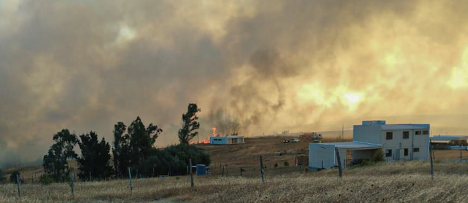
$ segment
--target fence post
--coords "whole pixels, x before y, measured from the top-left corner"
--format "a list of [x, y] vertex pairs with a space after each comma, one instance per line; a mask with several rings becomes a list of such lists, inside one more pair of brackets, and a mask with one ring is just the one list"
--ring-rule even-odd
[[243, 174], [243, 170], [241, 166], [240, 168], [240, 176], [244, 175]]
[[222, 166], [222, 176], [224, 176], [224, 172], [225, 166]]
[[71, 184], [70, 185], [71, 189], [71, 193], [74, 198], [74, 173], [72, 173], [71, 176]]
[[17, 184], [18, 196], [21, 197], [21, 181], [18, 173], [16, 179], [17, 177]]
[[434, 178], [433, 163], [432, 147], [433, 146], [430, 146], [430, 166], [431, 180], [435, 179]]
[[462, 155], [463, 149], [462, 145], [460, 145], [460, 162], [462, 162]]
[[129, 184], [131, 193], [132, 195], [133, 190], [132, 183], [132, 179], [130, 167], [128, 167], [129, 179]]
[[191, 186], [192, 187], [194, 187], [193, 175], [192, 166], [192, 161], [193, 160], [189, 159], [190, 171]]
[[341, 161], [338, 148], [335, 147], [336, 157], [338, 159], [336, 159], [338, 162], [339, 176], [341, 179], [342, 175], [342, 170]]
[[265, 181], [264, 172], [263, 163], [262, 156], [260, 156], [260, 164], [261, 170], [260, 170], [262, 178], [262, 182], [264, 185]]

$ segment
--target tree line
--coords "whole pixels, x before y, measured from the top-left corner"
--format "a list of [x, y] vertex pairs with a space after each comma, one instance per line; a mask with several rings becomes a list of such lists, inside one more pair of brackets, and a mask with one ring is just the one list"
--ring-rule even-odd
[[[45, 173], [56, 182], [63, 181], [73, 172], [70, 164], [72, 160], [76, 160], [78, 168], [78, 177], [82, 180], [99, 180], [113, 176], [116, 177], [127, 177], [129, 169], [134, 176], [143, 177], [151, 177], [162, 174], [167, 175], [180, 175], [186, 173], [189, 160], [191, 158], [193, 163], [209, 165], [211, 161], [209, 156], [200, 149], [194, 146], [188, 145], [189, 141], [194, 138], [197, 134], [196, 130], [201, 126], [198, 120], [197, 113], [201, 111], [196, 104], [189, 104], [187, 112], [182, 115], [183, 124], [178, 133], [180, 144], [167, 147], [163, 149], [158, 149], [154, 147], [156, 141], [163, 131], [160, 127], [151, 123], [146, 127], [139, 116], [127, 127], [123, 122], [115, 123], [113, 132], [114, 138], [112, 145], [106, 142], [105, 138], [99, 139], [97, 133], [92, 131], [78, 136], [66, 129], [56, 133], [53, 137], [54, 143], [50, 148], [48, 152], [43, 159], [43, 165]], [[74, 150], [77, 144], [81, 152], [79, 156]]]

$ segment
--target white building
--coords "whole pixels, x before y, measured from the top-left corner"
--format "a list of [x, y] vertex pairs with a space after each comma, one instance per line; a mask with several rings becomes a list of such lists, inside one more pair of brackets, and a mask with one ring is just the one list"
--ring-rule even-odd
[[429, 138], [430, 124], [391, 124], [387, 125], [385, 121], [363, 121], [361, 125], [355, 125], [353, 128], [353, 142], [329, 143], [313, 143], [309, 144], [309, 166], [311, 170], [324, 168], [328, 168], [339, 165], [336, 158], [335, 148], [337, 148], [340, 155], [342, 166], [345, 166], [351, 163], [356, 163], [363, 160], [370, 160], [378, 150], [383, 150], [386, 161], [401, 160], [429, 160]]
[[227, 135], [229, 136], [217, 137], [210, 137], [210, 144], [217, 144], [221, 145], [226, 144], [233, 144], [244, 143], [244, 138], [243, 136], [231, 135]]

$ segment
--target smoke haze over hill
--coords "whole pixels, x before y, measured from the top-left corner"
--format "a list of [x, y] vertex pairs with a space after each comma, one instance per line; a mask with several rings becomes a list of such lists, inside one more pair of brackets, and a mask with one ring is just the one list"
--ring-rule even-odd
[[335, 0], [251, 1], [176, 1], [75, 0], [14, 1], [0, 0], [0, 167], [7, 162], [35, 160], [43, 156], [52, 142], [52, 135], [65, 127], [80, 134], [94, 130], [111, 142], [113, 125], [120, 120], [128, 124], [139, 115], [146, 125], [152, 122], [165, 130], [156, 142], [160, 147], [179, 142], [177, 136], [181, 115], [186, 111], [188, 103], [197, 103], [202, 110], [200, 117], [202, 138], [211, 135], [211, 130], [223, 116], [209, 116], [221, 112], [240, 122], [240, 133], [251, 135], [283, 131], [319, 131], [340, 129], [342, 123], [348, 128], [364, 119], [386, 119], [388, 123], [431, 123], [433, 134], [458, 133], [468, 134], [468, 127], [464, 124], [468, 117], [468, 23], [468, 1], [339, 1]]

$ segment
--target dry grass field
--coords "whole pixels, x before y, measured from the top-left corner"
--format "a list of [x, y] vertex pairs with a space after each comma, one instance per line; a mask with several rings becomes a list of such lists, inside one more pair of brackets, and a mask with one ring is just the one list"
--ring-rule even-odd
[[468, 194], [464, 191], [468, 186], [468, 163], [436, 163], [435, 168], [435, 177], [432, 182], [429, 170], [429, 162], [414, 162], [383, 163], [375, 166], [348, 169], [344, 170], [344, 176], [341, 180], [337, 176], [337, 170], [332, 169], [313, 173], [297, 172], [278, 175], [266, 174], [266, 183], [262, 185], [260, 177], [244, 177], [236, 176], [222, 177], [217, 175], [202, 177], [195, 177], [195, 188], [190, 187], [189, 176], [146, 179], [133, 180], [134, 191], [131, 195], [127, 180], [116, 180], [104, 182], [75, 183], [75, 195], [71, 197], [69, 184], [65, 183], [46, 186], [35, 184], [22, 184], [22, 197], [18, 199], [16, 185], [12, 184], [0, 185], [0, 202], [467, 202]]
[[[247, 138], [245, 144], [217, 146], [205, 145], [200, 146], [212, 157], [212, 163], [211, 176], [201, 177], [195, 177], [195, 188], [190, 188], [189, 176], [143, 179], [133, 180], [134, 191], [131, 195], [127, 180], [115, 180], [103, 182], [76, 182], [75, 187], [75, 196], [70, 195], [70, 187], [68, 183], [58, 183], [47, 186], [36, 184], [31, 184], [30, 178], [37, 174], [37, 178], [42, 171], [41, 167], [32, 167], [20, 169], [22, 174], [26, 181], [22, 186], [22, 197], [18, 198], [16, 185], [12, 184], [0, 185], [0, 202], [468, 202], [468, 194], [462, 189], [468, 187], [468, 163], [460, 162], [460, 150], [435, 150], [436, 161], [434, 182], [431, 179], [428, 162], [410, 162], [382, 163], [375, 166], [370, 166], [355, 168], [346, 168], [342, 179], [337, 178], [337, 170], [333, 169], [316, 172], [306, 172], [306, 167], [294, 167], [295, 156], [308, 155], [308, 142], [292, 143], [285, 144], [281, 142], [286, 137], [264, 137], [262, 138]], [[260, 154], [264, 157], [264, 164], [266, 168], [266, 184], [261, 184], [259, 161]], [[225, 166], [225, 176], [221, 177], [221, 166]], [[468, 152], [462, 151], [463, 158], [468, 157]], [[285, 161], [290, 163], [289, 167], [283, 166]], [[242, 178], [240, 174], [240, 168], [244, 169]], [[340, 140], [325, 140], [329, 141], [342, 141]], [[279, 167], [274, 167], [275, 162]]]

